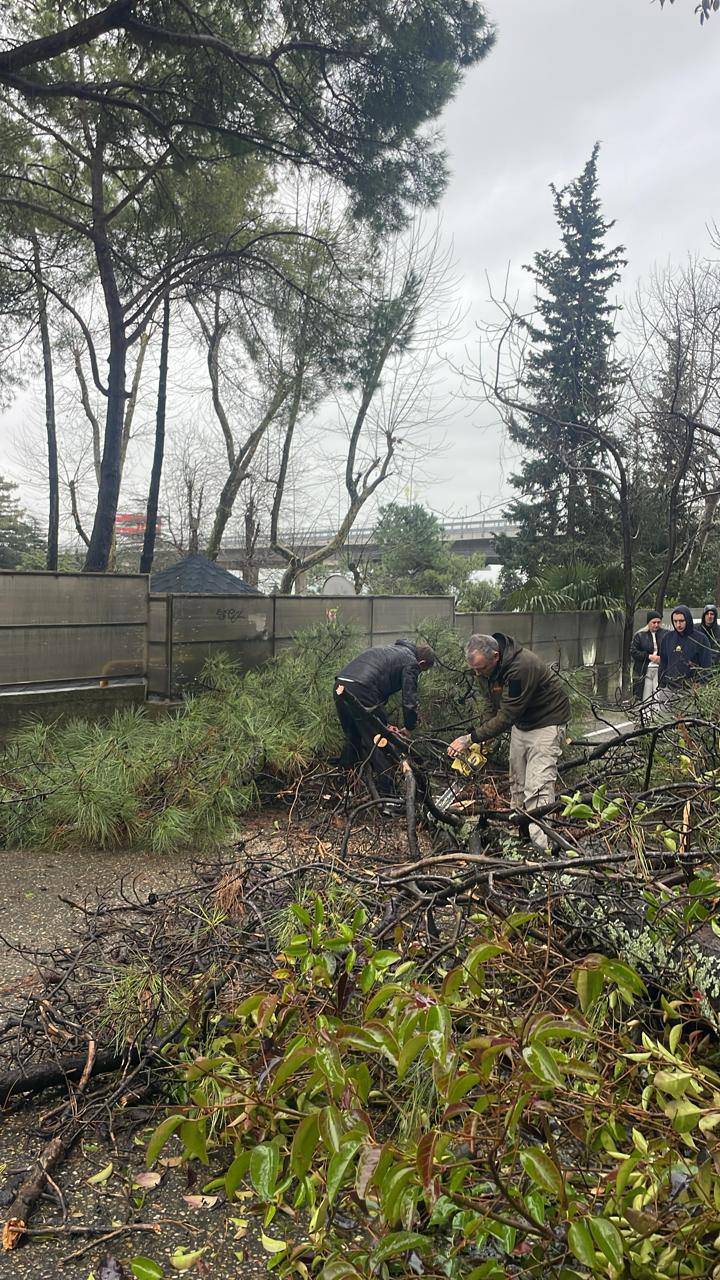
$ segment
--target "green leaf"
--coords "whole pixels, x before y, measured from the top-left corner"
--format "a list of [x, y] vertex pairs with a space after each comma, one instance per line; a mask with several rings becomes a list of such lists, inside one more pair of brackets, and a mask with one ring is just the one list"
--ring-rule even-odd
[[319, 1132], [323, 1143], [329, 1152], [336, 1153], [340, 1148], [343, 1132], [342, 1118], [336, 1106], [326, 1106], [319, 1112]]
[[671, 1120], [674, 1129], [679, 1133], [683, 1134], [690, 1133], [697, 1125], [703, 1114], [703, 1110], [687, 1099], [665, 1104], [664, 1108], [665, 1112]]
[[319, 1280], [359, 1280], [360, 1274], [351, 1263], [344, 1259], [335, 1257], [330, 1259], [326, 1262], [320, 1275]]
[[592, 797], [592, 808], [597, 814], [603, 810], [605, 803], [605, 798], [607, 787], [605, 784], [597, 788]]
[[366, 1019], [371, 1018], [378, 1008], [379, 1008], [393, 995], [404, 990], [401, 984], [395, 983], [382, 985], [369, 1001], [366, 1007], [365, 1014]]
[[171, 1265], [177, 1270], [183, 1271], [192, 1269], [206, 1251], [206, 1247], [191, 1251], [186, 1251], [181, 1249], [177, 1249], [170, 1259]]
[[502, 945], [495, 943], [484, 942], [472, 948], [467, 957], [465, 966], [472, 976], [476, 976], [478, 968], [489, 960], [507, 951], [507, 945]]
[[269, 1081], [267, 1093], [271, 1096], [291, 1077], [307, 1063], [315, 1054], [315, 1046], [301, 1045], [295, 1048], [279, 1065]]
[[345, 1078], [339, 1053], [336, 1046], [332, 1044], [325, 1043], [318, 1046], [315, 1055], [315, 1064], [326, 1078], [331, 1087], [337, 1089], [343, 1087], [345, 1083]]
[[154, 1163], [163, 1147], [169, 1139], [180, 1127], [185, 1121], [185, 1117], [180, 1114], [173, 1114], [164, 1119], [150, 1137], [146, 1151], [146, 1167], [150, 1167]]
[[595, 815], [593, 808], [585, 803], [578, 803], [572, 805], [569, 810], [568, 816], [574, 819], [578, 819], [587, 820], [592, 819]]
[[130, 1260], [130, 1269], [136, 1280], [164, 1280], [164, 1272], [161, 1266], [153, 1260], [147, 1257], [142, 1256], [138, 1256]]
[[622, 1237], [616, 1227], [608, 1219], [601, 1217], [592, 1217], [587, 1221], [594, 1241], [612, 1266], [618, 1271], [622, 1269], [624, 1260], [624, 1247]]
[[292, 903], [290, 908], [292, 912], [301, 923], [308, 928], [312, 928], [312, 919], [308, 911], [297, 902]]
[[286, 1252], [288, 1247], [286, 1242], [278, 1239], [267, 1236], [261, 1228], [261, 1242], [266, 1251], [272, 1254], [280, 1254]]
[[415, 1180], [417, 1176], [414, 1168], [395, 1165], [383, 1178], [377, 1177], [377, 1184], [380, 1190], [380, 1197], [382, 1210], [387, 1222], [391, 1224], [399, 1219], [402, 1200], [405, 1191], [409, 1184]]
[[568, 1243], [571, 1250], [580, 1263], [595, 1272], [596, 1265], [595, 1252], [592, 1238], [589, 1228], [584, 1220], [580, 1220], [571, 1224], [568, 1233]]
[[410, 1066], [414, 1060], [427, 1046], [428, 1042], [428, 1038], [426, 1033], [418, 1033], [411, 1037], [403, 1046], [400, 1052], [397, 1063], [397, 1078], [399, 1082], [404, 1078]]
[[251, 1181], [260, 1199], [266, 1202], [272, 1199], [274, 1195], [279, 1167], [279, 1154], [277, 1148], [273, 1143], [256, 1145], [251, 1153], [249, 1167]]
[[100, 1185], [106, 1182], [112, 1174], [113, 1170], [113, 1163], [112, 1161], [98, 1172], [87, 1179], [88, 1185]]
[[469, 1071], [465, 1073], [457, 1076], [447, 1091], [446, 1098], [447, 1103], [451, 1105], [457, 1102], [461, 1099], [477, 1084], [482, 1080], [480, 1073], [473, 1071]]
[[233, 1160], [225, 1175], [224, 1184], [225, 1193], [228, 1200], [232, 1200], [236, 1191], [240, 1186], [248, 1171], [251, 1157], [251, 1152], [243, 1152]]
[[672, 1027], [669, 1034], [669, 1044], [670, 1052], [674, 1054], [676, 1051], [682, 1035], [683, 1027], [682, 1022], [677, 1022]]
[[380, 1264], [388, 1259], [411, 1250], [419, 1252], [426, 1251], [430, 1243], [427, 1237], [416, 1232], [403, 1231], [393, 1233], [383, 1238], [373, 1251], [371, 1257], [373, 1268], [377, 1268]]
[[597, 964], [590, 963], [576, 968], [573, 975], [575, 985], [578, 995], [582, 1012], [587, 1012], [601, 994], [604, 986], [603, 974]]
[[360, 1139], [345, 1142], [337, 1153], [333, 1155], [329, 1161], [327, 1179], [327, 1193], [328, 1203], [332, 1204], [337, 1193], [346, 1179], [347, 1174], [354, 1161], [360, 1143]]
[[188, 1154], [198, 1159], [204, 1164], [209, 1164], [206, 1143], [206, 1119], [197, 1120], [186, 1120], [181, 1126], [179, 1136]]
[[692, 1077], [690, 1073], [677, 1070], [669, 1070], [663, 1069], [656, 1072], [653, 1082], [657, 1089], [677, 1100], [684, 1096], [692, 1082]]
[[553, 1053], [542, 1044], [533, 1043], [526, 1046], [522, 1051], [524, 1059], [532, 1072], [541, 1082], [559, 1087], [564, 1083]]
[[305, 1116], [296, 1129], [291, 1148], [290, 1162], [292, 1170], [297, 1176], [302, 1177], [307, 1171], [310, 1166], [314, 1153], [319, 1141], [319, 1113], [315, 1111]]
[[561, 1198], [564, 1194], [564, 1184], [562, 1174], [554, 1160], [540, 1147], [534, 1147], [520, 1153], [520, 1162], [525, 1172], [541, 1189], [554, 1194]]

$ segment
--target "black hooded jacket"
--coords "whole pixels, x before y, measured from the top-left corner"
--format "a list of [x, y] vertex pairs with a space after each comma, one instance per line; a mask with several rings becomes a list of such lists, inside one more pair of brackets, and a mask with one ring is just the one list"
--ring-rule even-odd
[[[701, 623], [698, 629], [698, 639], [709, 647], [711, 654], [711, 665], [716, 666], [720, 660], [720, 625], [718, 625], [718, 608], [713, 603], [705, 606], [703, 610]], [[713, 613], [713, 621], [708, 627], [703, 621], [708, 612]]]
[[709, 647], [698, 638], [691, 612], [687, 607], [682, 605], [673, 608], [673, 614], [681, 613], [686, 619], [687, 625], [684, 633], [680, 633], [673, 628], [664, 635], [660, 650], [661, 656], [659, 682], [660, 687], [677, 688], [703, 678], [704, 671], [712, 665], [712, 655]]
[[420, 673], [415, 644], [402, 638], [393, 645], [372, 647], [351, 660], [337, 676], [338, 682], [347, 683], [357, 699], [368, 707], [383, 706], [393, 694], [402, 691], [403, 720], [406, 728], [413, 729], [417, 723], [418, 703], [418, 681]]

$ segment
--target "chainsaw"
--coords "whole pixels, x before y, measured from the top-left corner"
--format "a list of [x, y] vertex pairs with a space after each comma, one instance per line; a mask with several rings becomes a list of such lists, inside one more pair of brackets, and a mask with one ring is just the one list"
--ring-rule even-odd
[[461, 776], [453, 781], [436, 802], [436, 807], [443, 812], [456, 802], [468, 779], [470, 778], [485, 765], [487, 758], [480, 750], [478, 746], [474, 744], [460, 755], [455, 756], [452, 762], [451, 769]]

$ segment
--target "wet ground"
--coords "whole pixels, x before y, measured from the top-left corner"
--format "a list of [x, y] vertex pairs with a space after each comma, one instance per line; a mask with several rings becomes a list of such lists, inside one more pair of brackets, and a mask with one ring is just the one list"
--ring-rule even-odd
[[2, 851], [2, 890], [0, 901], [0, 1002], [4, 991], [17, 988], [17, 982], [31, 980], [34, 967], [24, 950], [37, 948], [50, 950], [57, 945], [72, 943], [75, 930], [83, 917], [77, 906], [95, 901], [98, 893], [119, 899], [124, 888], [134, 888], [145, 896], [152, 891], [161, 893], [191, 878], [192, 854], [155, 855], [146, 853], [72, 852], [55, 853], [23, 851]]
[[[164, 1113], [159, 1107], [126, 1107], [112, 1137], [105, 1132], [86, 1132], [56, 1175], [59, 1192], [49, 1191], [32, 1216], [32, 1229], [41, 1233], [13, 1251], [0, 1254], [0, 1279], [8, 1280], [133, 1280], [132, 1262], [140, 1256], [152, 1259], [167, 1277], [184, 1274], [217, 1280], [266, 1276], [266, 1254], [260, 1242], [261, 1217], [254, 1196], [246, 1191], [231, 1205], [221, 1190], [203, 1191], [214, 1175], [221, 1174], [229, 1161], [219, 1158], [215, 1169], [181, 1165], [176, 1140], [170, 1142], [149, 1186], [136, 1185], [145, 1175], [144, 1151], [148, 1137]], [[23, 851], [2, 853], [4, 890], [0, 904], [0, 1014], [5, 996], [33, 986], [35, 968], [30, 951], [71, 944], [84, 915], [77, 907], [92, 906], [98, 897], [119, 901], [125, 893], [145, 897], [193, 880], [193, 853], [160, 856], [144, 853], [72, 852], [57, 854]], [[43, 1121], [62, 1096], [48, 1093], [29, 1105], [0, 1113], [0, 1229], [12, 1197], [46, 1142]], [[186, 1271], [177, 1270], [177, 1251], [198, 1253], [197, 1261]], [[141, 1224], [126, 1232], [119, 1229], [131, 1217]], [[105, 1240], [82, 1232], [88, 1228], [108, 1236]]]

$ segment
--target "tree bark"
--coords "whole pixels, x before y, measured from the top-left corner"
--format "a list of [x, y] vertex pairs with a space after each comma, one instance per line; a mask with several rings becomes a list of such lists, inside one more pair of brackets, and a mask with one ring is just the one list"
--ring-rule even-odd
[[40, 334], [42, 347], [45, 397], [45, 413], [48, 468], [48, 526], [46, 560], [46, 569], [56, 571], [58, 566], [59, 511], [59, 482], [53, 364], [47, 313], [47, 300], [42, 281], [42, 271], [39, 242], [36, 234], [33, 230], [31, 237]]
[[164, 456], [169, 342], [170, 320], [170, 295], [166, 293], [163, 302], [162, 323], [154, 452], [146, 511], [145, 530], [140, 565], [140, 573], [151, 573], [155, 547], [159, 495]]
[[126, 402], [125, 380], [126, 376], [127, 342], [123, 312], [107, 229], [104, 204], [104, 161], [102, 147], [99, 142], [94, 149], [91, 174], [93, 209], [93, 244], [108, 317], [109, 343], [108, 397], [97, 506], [83, 572], [107, 572], [112, 549], [121, 479], [123, 437]]
[[677, 553], [677, 537], [678, 501], [681, 483], [686, 474], [688, 462], [693, 448], [695, 433], [695, 425], [686, 420], [686, 433], [684, 446], [673, 477], [668, 499], [668, 543], [664, 568], [658, 584], [655, 601], [655, 609], [663, 613], [668, 585]]

